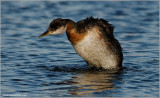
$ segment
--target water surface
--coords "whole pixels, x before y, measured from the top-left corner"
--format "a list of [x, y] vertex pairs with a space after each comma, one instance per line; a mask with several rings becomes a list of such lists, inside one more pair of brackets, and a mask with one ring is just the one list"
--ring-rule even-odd
[[[69, 97], [78, 97], [82, 96], [95, 97], [159, 97], [159, 56], [158, 47], [159, 43], [158, 14], [158, 2], [134, 1], [102, 1], [89, 1], [91, 2], [83, 1], [58, 1], [40, 1], [36, 2], [32, 1], [2, 1], [1, 4], [1, 51], [1, 91], [2, 96], [8, 96], [5, 94], [20, 94], [20, 96], [33, 97], [54, 97], [58, 96]], [[103, 71], [89, 70], [84, 60], [76, 54], [65, 34], [59, 35], [47, 36], [40, 39], [37, 37], [47, 29], [49, 24], [53, 19], [61, 17], [62, 18], [69, 18], [76, 22], [90, 16], [107, 19], [115, 27], [114, 34], [121, 44], [123, 48], [124, 60], [123, 64], [124, 70], [120, 71]]]

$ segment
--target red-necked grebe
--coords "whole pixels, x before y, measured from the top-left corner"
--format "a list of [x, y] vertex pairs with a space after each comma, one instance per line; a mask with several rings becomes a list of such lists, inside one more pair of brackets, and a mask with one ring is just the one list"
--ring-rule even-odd
[[119, 40], [116, 40], [113, 34], [113, 31], [114, 29], [112, 25], [108, 23], [108, 21], [101, 19], [90, 17], [83, 20], [76, 22], [73, 21], [69, 19], [60, 19], [62, 18], [55, 19], [50, 23], [49, 27], [46, 32], [45, 31], [42, 35], [38, 36], [41, 37], [52, 34], [60, 34], [66, 32], [68, 39], [71, 43], [73, 46], [75, 50], [86, 62], [89, 66], [89, 67], [93, 67], [107, 69], [121, 69], [122, 67], [123, 58], [122, 49], [118, 41]]

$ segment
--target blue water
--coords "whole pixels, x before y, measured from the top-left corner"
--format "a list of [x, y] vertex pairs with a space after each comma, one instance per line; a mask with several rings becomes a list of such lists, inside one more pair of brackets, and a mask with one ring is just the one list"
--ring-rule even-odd
[[[83, 97], [85, 96], [92, 97], [159, 97], [159, 48], [158, 50], [159, 42], [159, 34], [158, 1], [111, 1], [72, 1], [40, 1], [36, 2], [32, 1], [2, 1], [1, 4], [1, 96], [26, 96], [27, 98], [34, 97], [54, 97], [58, 96], [67, 97]], [[114, 34], [121, 44], [124, 56], [123, 66], [124, 70], [118, 72], [116, 71], [101, 71], [89, 70], [84, 60], [76, 54], [65, 34], [44, 37], [39, 39], [38, 36], [47, 30], [49, 24], [53, 19], [61, 17], [62, 18], [69, 18], [76, 22], [90, 16], [107, 19], [115, 27]]]

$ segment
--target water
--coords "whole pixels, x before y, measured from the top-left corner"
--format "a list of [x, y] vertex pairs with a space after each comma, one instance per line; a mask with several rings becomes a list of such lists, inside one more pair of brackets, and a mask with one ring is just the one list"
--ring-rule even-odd
[[[54, 97], [58, 96], [69, 97], [80, 97], [82, 96], [95, 97], [159, 97], [159, 55], [158, 47], [159, 43], [158, 14], [158, 1], [149, 2], [135, 1], [98, 1], [89, 1], [91, 2], [83, 1], [42, 1], [35, 2], [33, 1], [2, 1], [1, 4], [2, 8], [1, 17], [1, 89], [1, 96], [26, 96], [27, 98], [32, 97]], [[114, 34], [121, 44], [123, 48], [124, 60], [123, 64], [124, 70], [118, 72], [116, 71], [101, 71], [89, 70], [83, 59], [76, 54], [65, 34], [59, 35], [47, 36], [40, 39], [37, 37], [47, 29], [49, 24], [53, 19], [61, 17], [70, 19], [77, 21], [92, 16], [106, 19], [115, 26]]]

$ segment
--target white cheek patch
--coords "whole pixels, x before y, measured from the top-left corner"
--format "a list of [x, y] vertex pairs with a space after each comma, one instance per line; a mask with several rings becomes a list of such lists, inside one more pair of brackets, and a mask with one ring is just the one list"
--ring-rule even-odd
[[50, 34], [54, 35], [57, 34], [61, 34], [65, 32], [66, 30], [66, 28], [62, 26], [63, 27], [61, 27], [55, 31], [54, 31]]

